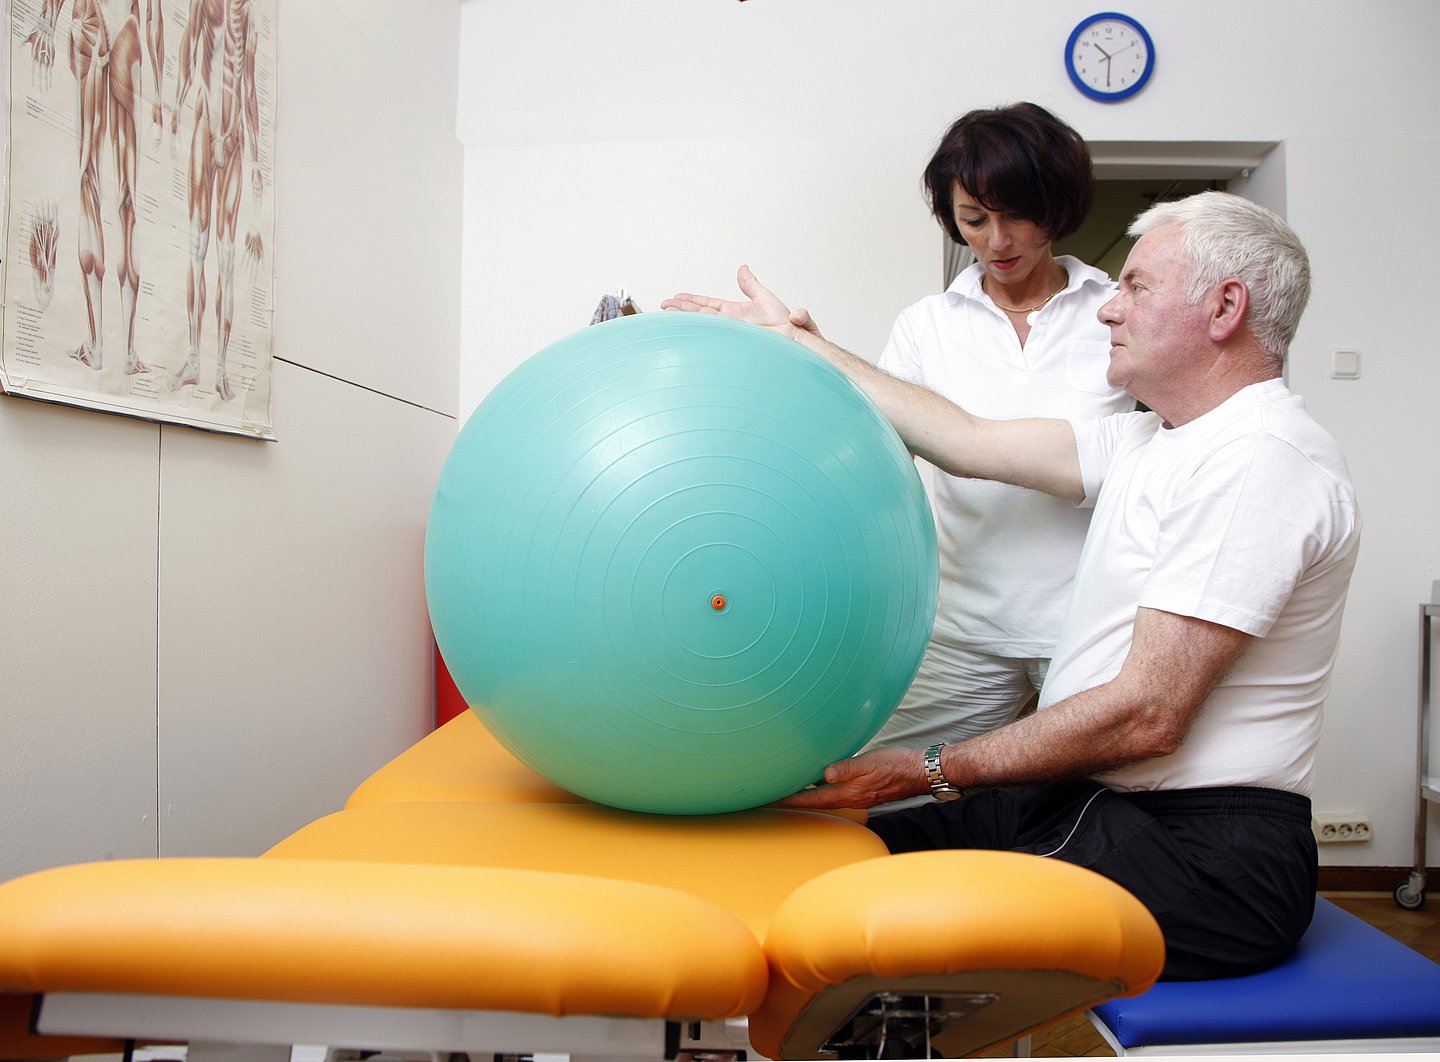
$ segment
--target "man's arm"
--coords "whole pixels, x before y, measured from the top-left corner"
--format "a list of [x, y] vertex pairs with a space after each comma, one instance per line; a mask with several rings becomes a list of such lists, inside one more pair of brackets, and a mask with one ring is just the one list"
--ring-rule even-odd
[[1084, 496], [1075, 438], [1069, 423], [1063, 420], [1035, 419], [997, 421], [976, 417], [933, 391], [897, 378], [823, 338], [806, 310], [791, 310], [742, 266], [737, 278], [745, 300], [728, 300], [681, 292], [663, 303], [661, 308], [718, 314], [765, 327], [799, 341], [842, 370], [862, 389], [892, 425], [911, 452], [953, 475], [996, 480], [1044, 491], [1078, 502]]
[[[1180, 745], [1209, 693], [1249, 643], [1251, 636], [1223, 625], [1152, 609], [1138, 608], [1132, 644], [1119, 674], [1114, 679], [1073, 696], [996, 731], [944, 747], [941, 767], [949, 783], [960, 788], [1076, 778], [1173, 753]], [[782, 802], [791, 807], [864, 808], [928, 792], [920, 749], [880, 749], [830, 766], [825, 773], [826, 784], [797, 794]]]

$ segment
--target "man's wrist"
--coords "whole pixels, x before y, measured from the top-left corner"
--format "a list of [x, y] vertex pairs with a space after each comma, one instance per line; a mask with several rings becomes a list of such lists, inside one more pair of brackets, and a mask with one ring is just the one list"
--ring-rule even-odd
[[941, 762], [941, 754], [946, 744], [941, 742], [932, 745], [924, 751], [923, 768], [926, 781], [931, 794], [936, 800], [947, 801], [955, 800], [964, 796], [964, 790], [951, 784], [945, 776]]

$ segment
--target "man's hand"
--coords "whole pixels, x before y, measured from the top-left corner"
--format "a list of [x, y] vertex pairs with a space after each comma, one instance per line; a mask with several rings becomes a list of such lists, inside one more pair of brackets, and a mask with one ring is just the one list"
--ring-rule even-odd
[[773, 330], [795, 340], [802, 331], [818, 336], [820, 332], [806, 310], [791, 311], [776, 295], [760, 283], [748, 266], [741, 266], [737, 275], [737, 282], [746, 299], [742, 300], [726, 300], [715, 297], [681, 292], [661, 303], [661, 309], [708, 313], [728, 317]]
[[871, 751], [851, 759], [839, 761], [827, 767], [824, 773], [824, 784], [799, 792], [779, 802], [781, 806], [795, 808], [866, 808], [926, 793], [929, 789], [924, 773], [923, 752], [915, 749], [886, 748]]

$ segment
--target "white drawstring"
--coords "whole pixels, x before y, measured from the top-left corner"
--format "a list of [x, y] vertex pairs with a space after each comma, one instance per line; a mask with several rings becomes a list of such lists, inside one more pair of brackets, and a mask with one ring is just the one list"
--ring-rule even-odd
[[1042, 857], [1050, 857], [1055, 855], [1065, 847], [1074, 836], [1079, 827], [1085, 813], [1096, 798], [1107, 791], [1103, 788], [1094, 792], [1082, 808], [1069, 833], [1061, 843], [1052, 851], [1045, 853], [1041, 853]]

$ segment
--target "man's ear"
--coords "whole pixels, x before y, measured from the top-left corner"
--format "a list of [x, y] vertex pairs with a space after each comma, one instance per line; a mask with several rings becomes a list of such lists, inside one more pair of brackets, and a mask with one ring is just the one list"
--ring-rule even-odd
[[1229, 277], [1218, 284], [1211, 297], [1211, 311], [1209, 322], [1210, 338], [1215, 341], [1222, 341], [1231, 337], [1245, 320], [1249, 299], [1248, 287], [1239, 277]]

